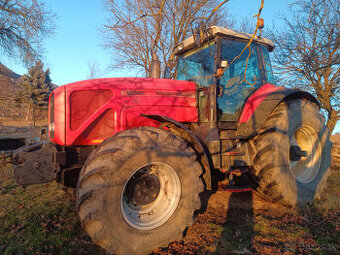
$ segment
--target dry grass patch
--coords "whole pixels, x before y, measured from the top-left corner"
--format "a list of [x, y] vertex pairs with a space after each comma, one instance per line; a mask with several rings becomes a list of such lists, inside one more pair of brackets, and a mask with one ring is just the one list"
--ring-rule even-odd
[[[292, 209], [262, 200], [250, 192], [244, 193], [230, 193], [223, 191], [212, 193], [206, 192], [202, 197], [207, 203], [207, 208], [198, 213], [193, 226], [187, 229], [185, 238], [181, 241], [171, 243], [168, 247], [156, 249], [153, 254], [328, 254], [337, 254], [340, 249], [340, 188], [340, 168], [334, 167], [328, 182], [328, 188], [323, 194], [321, 200], [313, 204], [297, 209]], [[74, 197], [62, 191], [56, 183], [33, 185], [26, 188], [19, 187], [14, 183], [12, 167], [8, 166], [0, 170], [0, 254], [105, 254], [105, 251], [91, 243], [90, 239], [81, 229], [75, 208]]]

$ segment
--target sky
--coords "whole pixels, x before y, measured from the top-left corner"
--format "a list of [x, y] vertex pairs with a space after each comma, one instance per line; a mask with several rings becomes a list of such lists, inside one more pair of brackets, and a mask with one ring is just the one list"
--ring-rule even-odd
[[[111, 70], [107, 68], [110, 63], [110, 55], [103, 47], [103, 36], [101, 31], [108, 18], [108, 13], [105, 11], [101, 0], [45, 0], [46, 5], [57, 15], [55, 33], [53, 37], [47, 39], [44, 44], [45, 51], [42, 60], [45, 66], [50, 68], [52, 81], [57, 85], [61, 85], [77, 81], [83, 80], [88, 78], [90, 63], [95, 63], [101, 68], [100, 77], [133, 77], [137, 75], [135, 71]], [[251, 17], [257, 13], [261, 2], [260, 0], [230, 0], [226, 5], [230, 14], [241, 20], [245, 17]], [[265, 26], [280, 25], [279, 13], [287, 11], [289, 0], [266, 0], [264, 4], [264, 8], [261, 15], [265, 22]], [[15, 72], [21, 75], [27, 73], [27, 69], [21, 64], [19, 60], [8, 59], [1, 56], [1, 62]], [[340, 132], [340, 122], [338, 124], [335, 132]]]
[[[44, 44], [45, 52], [42, 60], [45, 66], [50, 68], [52, 81], [57, 85], [61, 85], [81, 80], [87, 79], [89, 72], [89, 63], [96, 63], [102, 68], [101, 77], [117, 77], [136, 76], [136, 72], [118, 70], [110, 71], [106, 68], [110, 63], [110, 56], [103, 47], [103, 35], [100, 31], [108, 18], [108, 13], [105, 11], [101, 0], [45, 0], [46, 5], [57, 15], [55, 35], [51, 38], [47, 39]], [[257, 13], [261, 0], [231, 0], [226, 5], [230, 13], [238, 18], [250, 17]], [[281, 10], [287, 7], [286, 0], [266, 0], [262, 14], [266, 24], [271, 24], [275, 19], [276, 14]], [[26, 67], [20, 64], [19, 60], [2, 59], [2, 63], [18, 74], [28, 73]]]

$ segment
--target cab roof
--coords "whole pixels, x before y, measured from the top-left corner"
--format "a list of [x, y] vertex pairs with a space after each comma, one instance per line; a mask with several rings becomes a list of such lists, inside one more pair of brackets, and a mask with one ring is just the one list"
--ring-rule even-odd
[[[220, 35], [236, 39], [250, 40], [252, 36], [252, 34], [245, 33], [241, 32], [237, 32], [226, 28], [215, 26], [211, 26], [207, 34], [209, 35], [204, 38], [204, 42], [209, 41], [207, 40], [212, 39]], [[193, 48], [197, 47], [194, 38], [194, 36], [190, 36], [190, 37], [178, 44], [174, 47], [174, 55], [178, 55], [184, 52]], [[273, 51], [274, 47], [274, 45], [272, 41], [266, 38], [258, 36], [255, 36], [253, 40], [255, 42], [265, 45], [268, 49], [269, 51]]]

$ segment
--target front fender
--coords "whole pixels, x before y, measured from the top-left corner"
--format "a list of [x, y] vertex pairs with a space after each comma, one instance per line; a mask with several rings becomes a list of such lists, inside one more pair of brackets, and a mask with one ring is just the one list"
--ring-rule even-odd
[[266, 84], [249, 97], [244, 106], [238, 122], [237, 135], [238, 139], [248, 139], [258, 134], [262, 127], [264, 123], [268, 117], [278, 104], [284, 100], [291, 99], [305, 99], [313, 102], [319, 105], [318, 100], [311, 94], [307, 92], [296, 89], [288, 89], [281, 87], [276, 87], [270, 84]]
[[164, 124], [164, 126], [168, 127], [170, 131], [176, 135], [181, 137], [190, 143], [195, 150], [198, 154], [201, 162], [205, 170], [203, 177], [207, 190], [212, 190], [212, 185], [210, 161], [206, 152], [203, 145], [196, 135], [194, 134], [186, 127], [181, 123], [175, 120], [165, 116], [157, 115], [145, 114], [141, 114], [141, 116], [149, 118], [157, 121]]

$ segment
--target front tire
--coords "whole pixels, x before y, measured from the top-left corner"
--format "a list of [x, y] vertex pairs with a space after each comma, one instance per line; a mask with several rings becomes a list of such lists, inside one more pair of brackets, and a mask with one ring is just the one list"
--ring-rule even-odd
[[77, 198], [79, 215], [83, 227], [95, 243], [101, 246], [110, 253], [121, 254], [145, 254], [174, 240], [182, 239], [183, 230], [192, 224], [194, 211], [200, 208], [199, 193], [203, 191], [203, 184], [200, 178], [202, 168], [198, 161], [195, 151], [182, 139], [165, 130], [149, 127], [142, 127], [124, 131], [105, 141], [92, 153], [81, 171], [78, 186]]
[[321, 192], [326, 185], [326, 181], [330, 173], [329, 167], [330, 163], [330, 154], [331, 144], [329, 140], [329, 131], [324, 124], [324, 118], [319, 112], [318, 106], [308, 100], [295, 99], [281, 102], [270, 115], [266, 121], [260, 133], [250, 141], [252, 156], [253, 167], [252, 172], [253, 182], [253, 186], [260, 196], [272, 201], [277, 201], [290, 206], [300, 205], [313, 202], [314, 199], [320, 197]]

